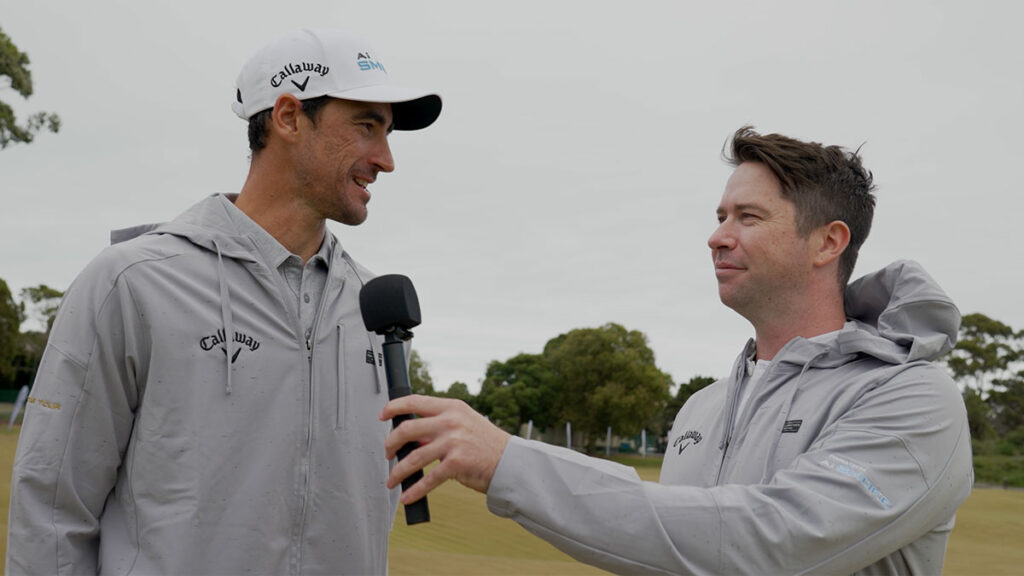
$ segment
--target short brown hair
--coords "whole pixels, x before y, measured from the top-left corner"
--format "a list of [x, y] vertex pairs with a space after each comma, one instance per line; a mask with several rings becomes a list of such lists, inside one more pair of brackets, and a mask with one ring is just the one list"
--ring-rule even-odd
[[850, 230], [850, 242], [840, 258], [838, 280], [841, 288], [845, 287], [852, 274], [860, 248], [870, 231], [875, 203], [873, 176], [862, 164], [857, 151], [850, 152], [838, 146], [827, 146], [814, 142], [805, 142], [777, 134], [760, 135], [752, 126], [743, 126], [735, 132], [723, 152], [724, 159], [735, 167], [744, 162], [758, 162], [768, 167], [781, 183], [782, 195], [796, 206], [797, 232], [806, 237], [813, 230], [836, 220], [844, 222]]
[[[250, 150], [254, 153], [259, 151], [266, 147], [266, 139], [268, 131], [267, 127], [274, 109], [270, 108], [257, 113], [250, 118], [248, 128], [248, 137]], [[322, 96], [301, 101], [302, 105], [301, 110], [312, 122], [315, 126], [319, 117], [321, 109], [332, 98], [328, 96]]]

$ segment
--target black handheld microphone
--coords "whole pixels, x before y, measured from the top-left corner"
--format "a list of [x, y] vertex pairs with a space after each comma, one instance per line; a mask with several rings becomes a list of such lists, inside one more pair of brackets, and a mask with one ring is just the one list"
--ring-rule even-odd
[[[362, 315], [366, 329], [385, 336], [383, 351], [389, 398], [393, 400], [411, 394], [411, 386], [402, 343], [412, 338], [413, 334], [410, 329], [420, 324], [421, 318], [417, 295], [410, 279], [402, 275], [393, 274], [379, 276], [366, 283], [361, 290], [359, 298]], [[426, 496], [405, 506], [407, 525], [430, 521], [430, 516]], [[418, 470], [402, 481], [403, 492], [423, 477], [423, 470]], [[401, 460], [420, 445], [414, 441], [405, 444], [397, 451], [397, 458]], [[414, 417], [404, 414], [392, 418], [393, 425], [396, 429], [403, 421]]]

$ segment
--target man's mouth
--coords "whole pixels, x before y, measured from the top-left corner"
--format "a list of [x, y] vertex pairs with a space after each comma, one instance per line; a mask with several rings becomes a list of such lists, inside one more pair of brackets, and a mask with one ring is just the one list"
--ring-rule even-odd
[[727, 261], [715, 261], [715, 268], [716, 272], [721, 272], [741, 270], [744, 269], [740, 266]]
[[357, 185], [361, 188], [369, 195], [370, 193], [367, 186], [374, 181], [369, 180], [358, 177], [355, 177], [354, 180]]

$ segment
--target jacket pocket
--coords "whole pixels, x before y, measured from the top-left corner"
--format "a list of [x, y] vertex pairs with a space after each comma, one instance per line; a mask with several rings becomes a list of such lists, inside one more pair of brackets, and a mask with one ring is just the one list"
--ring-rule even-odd
[[[337, 361], [337, 391], [336, 430], [347, 430], [357, 422], [370, 418], [373, 422], [377, 422], [377, 415], [383, 404], [380, 396], [386, 386], [382, 349], [377, 337], [361, 328], [347, 328], [339, 323], [337, 327], [338, 348]], [[367, 418], [356, 417], [364, 411]]]

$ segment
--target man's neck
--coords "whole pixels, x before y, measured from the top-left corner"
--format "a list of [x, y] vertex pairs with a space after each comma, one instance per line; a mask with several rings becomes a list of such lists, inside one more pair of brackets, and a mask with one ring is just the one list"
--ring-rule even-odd
[[326, 231], [326, 221], [316, 215], [289, 193], [286, 183], [275, 182], [272, 178], [255, 178], [252, 167], [249, 176], [235, 202], [236, 206], [283, 245], [288, 251], [301, 257], [304, 263], [318, 251], [325, 237]]
[[776, 329], [760, 327], [756, 327], [756, 348], [758, 360], [772, 360], [775, 356], [785, 345], [796, 337], [811, 338], [841, 329], [845, 323], [845, 317], [833, 319], [827, 322], [817, 322], [799, 327], [789, 326]]
[[846, 321], [844, 305], [841, 292], [830, 292], [822, 296], [819, 291], [819, 298], [807, 297], [803, 299], [803, 305], [784, 311], [782, 306], [761, 318], [748, 318], [754, 326], [758, 359], [772, 360], [781, 348], [796, 337], [810, 338], [841, 329]]

